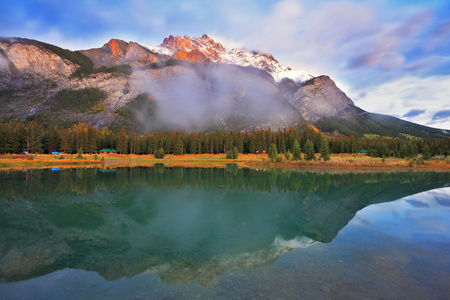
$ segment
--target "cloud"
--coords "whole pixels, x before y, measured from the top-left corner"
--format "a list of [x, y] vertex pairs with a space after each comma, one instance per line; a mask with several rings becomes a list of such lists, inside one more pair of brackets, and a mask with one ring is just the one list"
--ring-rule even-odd
[[428, 51], [430, 51], [440, 46], [444, 45], [448, 45], [448, 41], [450, 38], [450, 19], [449, 19], [441, 21], [431, 32], [430, 35], [431, 38], [430, 43], [426, 44], [425, 47]]
[[447, 195], [443, 193], [441, 194], [436, 195], [435, 200], [438, 204], [445, 207], [449, 207], [450, 209], [450, 195]]
[[137, 120], [148, 130], [159, 130], [154, 127], [164, 124], [176, 130], [187, 129], [197, 130], [208, 127], [220, 126], [229, 121], [230, 117], [237, 121], [236, 126], [240, 126], [246, 122], [266, 122], [275, 126], [279, 126], [278, 122], [284, 122], [283, 119], [290, 110], [276, 97], [277, 90], [269, 74], [257, 70], [227, 65], [186, 65], [156, 70], [137, 70], [132, 74], [135, 78], [131, 84], [137, 91], [151, 95], [155, 100], [157, 120], [150, 120], [144, 109], [136, 111]]
[[[344, 86], [348, 95], [354, 102], [358, 106], [367, 111], [397, 116], [409, 121], [434, 127], [446, 129], [450, 129], [450, 119], [448, 115], [448, 99], [450, 99], [450, 75], [445, 76], [433, 76], [424, 78], [409, 76], [396, 79], [379, 85], [374, 87], [367, 88], [363, 87], [359, 88]], [[364, 97], [358, 96], [365, 93]]]
[[[356, 49], [361, 49], [363, 53], [359, 55], [356, 53], [360, 51], [355, 51], [355, 56], [349, 56], [348, 63], [346, 67], [352, 70], [365, 67], [371, 67], [380, 68], [383, 72], [388, 71], [404, 63], [405, 59], [405, 55], [402, 50], [402, 48], [408, 48], [409, 38], [420, 33], [423, 29], [423, 25], [427, 22], [430, 17], [430, 13], [426, 11], [412, 17], [410, 19], [398, 24], [393, 23], [389, 24], [385, 24], [384, 28], [374, 33], [370, 39], [364, 39], [365, 43]], [[359, 45], [361, 38], [360, 41], [356, 41]]]
[[426, 110], [424, 109], [413, 109], [411, 110], [402, 116], [404, 118], [413, 117], [423, 114]]
[[440, 120], [446, 120], [450, 118], [450, 110], [443, 110], [434, 114], [432, 118], [433, 121]]
[[[84, 0], [69, 3], [53, 0], [36, 3], [32, 1], [17, 0], [3, 2], [0, 23], [0, 36], [17, 36], [38, 39], [74, 50], [99, 47], [112, 38], [135, 41], [150, 45], [159, 45], [167, 35], [181, 35], [200, 36], [205, 32], [228, 48], [237, 47], [271, 53], [280, 62], [297, 70], [305, 70], [314, 75], [327, 75], [349, 88], [343, 91], [355, 95], [354, 99], [364, 108], [379, 112], [404, 116], [410, 111], [428, 109], [424, 113], [416, 116], [406, 115], [406, 119], [424, 124], [450, 127], [443, 118], [432, 119], [434, 114], [445, 109], [442, 96], [448, 96], [445, 86], [439, 86], [436, 82], [446, 85], [450, 69], [450, 20], [445, 12], [450, 10], [449, 1], [366, 1], [348, 0], [330, 1], [326, 0], [310, 1], [282, 0], [242, 1], [237, 0], [221, 1], [155, 1], [135, 0], [128, 2], [113, 0], [107, 2]], [[409, 84], [400, 86], [401, 92], [392, 88], [397, 84]], [[422, 82], [429, 82], [433, 88], [427, 88]], [[372, 103], [373, 95], [377, 95], [377, 100]], [[391, 91], [384, 94], [383, 89]], [[351, 91], [360, 91], [356, 95]], [[366, 97], [358, 96], [367, 93]]]
[[424, 208], [424, 207], [428, 208], [430, 206], [425, 202], [424, 202], [417, 200], [405, 200], [406, 202], [415, 208]]

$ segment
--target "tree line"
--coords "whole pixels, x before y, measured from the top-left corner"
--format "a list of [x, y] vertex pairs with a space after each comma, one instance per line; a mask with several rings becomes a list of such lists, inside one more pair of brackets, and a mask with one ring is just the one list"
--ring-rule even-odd
[[103, 149], [115, 149], [121, 154], [154, 154], [159, 150], [163, 149], [164, 153], [179, 155], [184, 154], [207, 154], [230, 153], [234, 158], [239, 153], [269, 153], [275, 156], [281, 153], [296, 159], [301, 159], [301, 153], [305, 153], [305, 158], [315, 159], [313, 153], [320, 153], [324, 155], [331, 153], [357, 153], [366, 149], [369, 155], [377, 157], [392, 157], [407, 158], [414, 157], [420, 154], [426, 159], [439, 155], [448, 156], [450, 152], [450, 138], [430, 139], [386, 138], [342, 137], [328, 137], [311, 125], [295, 128], [279, 130], [263, 129], [255, 129], [248, 131], [218, 131], [193, 133], [171, 132], [156, 132], [144, 135], [133, 132], [126, 132], [124, 128], [114, 131], [106, 127], [98, 129], [86, 123], [79, 123], [69, 128], [60, 129], [52, 125], [44, 128], [34, 121], [26, 122], [15, 119], [0, 119], [0, 153], [42, 153], [46, 154], [56, 151], [69, 154], [80, 153], [95, 153]]

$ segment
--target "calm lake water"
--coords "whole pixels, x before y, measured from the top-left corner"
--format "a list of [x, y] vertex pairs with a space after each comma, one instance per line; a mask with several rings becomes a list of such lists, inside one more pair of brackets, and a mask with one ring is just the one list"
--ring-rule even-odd
[[450, 299], [450, 173], [397, 172], [336, 174], [307, 171], [238, 169], [236, 165], [229, 165], [225, 168], [186, 168], [157, 165], [153, 168], [122, 168], [108, 171], [95, 169], [35, 170], [15, 172], [0, 172], [0, 299], [238, 299], [323, 299], [327, 298], [368, 299], [386, 298], [405, 299]]

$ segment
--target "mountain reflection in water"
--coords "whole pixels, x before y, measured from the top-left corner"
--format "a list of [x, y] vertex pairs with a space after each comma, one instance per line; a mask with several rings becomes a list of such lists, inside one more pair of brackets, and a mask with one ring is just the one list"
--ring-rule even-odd
[[399, 172], [391, 173], [358, 173], [336, 174], [276, 169], [267, 171], [240, 169], [235, 165], [229, 165], [224, 169], [183, 168], [179, 167], [167, 168], [162, 164], [151, 168], [120, 168], [110, 173], [103, 173], [96, 169], [65, 169], [55, 172], [48, 170], [31, 170], [27, 172], [0, 172], [0, 201], [0, 282], [11, 282], [28, 279], [66, 268], [71, 268], [95, 271], [108, 280], [130, 277], [146, 272], [157, 273], [165, 283], [174, 284], [196, 282], [205, 285], [228, 269], [233, 270], [270, 263], [294, 248], [309, 246], [316, 242], [327, 243], [332, 241], [343, 227], [363, 208], [372, 204], [390, 201], [446, 185], [450, 180], [450, 173]]

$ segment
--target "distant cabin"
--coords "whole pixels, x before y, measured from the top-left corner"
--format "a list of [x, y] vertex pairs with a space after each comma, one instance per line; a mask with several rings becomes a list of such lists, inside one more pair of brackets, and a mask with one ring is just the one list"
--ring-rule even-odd
[[113, 149], [101, 149], [100, 152], [100, 154], [117, 154], [117, 151]]

